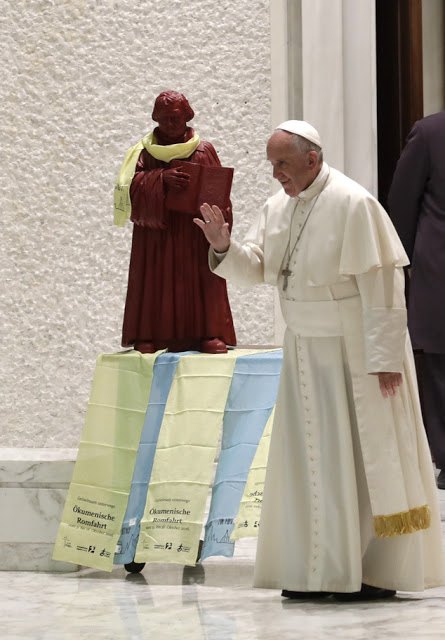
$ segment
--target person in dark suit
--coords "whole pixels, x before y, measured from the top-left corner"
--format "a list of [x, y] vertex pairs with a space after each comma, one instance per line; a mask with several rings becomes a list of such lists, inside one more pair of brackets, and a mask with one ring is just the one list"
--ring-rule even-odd
[[424, 118], [415, 123], [410, 133], [397, 165], [388, 198], [389, 213], [411, 263], [408, 302], [408, 324], [414, 348], [422, 351], [421, 360], [421, 373], [424, 415], [430, 447], [436, 466], [440, 471], [437, 482], [439, 489], [445, 489], [445, 110]]

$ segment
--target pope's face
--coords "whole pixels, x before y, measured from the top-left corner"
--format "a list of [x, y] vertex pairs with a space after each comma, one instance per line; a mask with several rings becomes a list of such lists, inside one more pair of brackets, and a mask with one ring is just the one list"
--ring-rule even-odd
[[178, 140], [182, 141], [187, 129], [187, 121], [181, 109], [176, 108], [172, 107], [161, 112], [157, 119], [160, 133], [167, 138], [173, 140]]
[[319, 171], [317, 154], [312, 150], [305, 155], [301, 154], [292, 142], [292, 134], [285, 131], [278, 130], [270, 137], [267, 147], [267, 157], [273, 168], [273, 177], [279, 181], [287, 195], [291, 197], [296, 197], [310, 185], [314, 180]]

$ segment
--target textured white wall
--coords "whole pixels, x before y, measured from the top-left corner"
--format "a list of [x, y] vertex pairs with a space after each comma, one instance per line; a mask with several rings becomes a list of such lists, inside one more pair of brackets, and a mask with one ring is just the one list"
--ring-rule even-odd
[[[223, 164], [235, 167], [233, 194], [235, 237], [241, 238], [271, 189], [264, 147], [271, 128], [270, 29], [268, 0], [39, 0], [3, 0], [0, 18], [3, 36], [1, 82], [1, 183], [2, 233], [0, 302], [2, 321], [0, 446], [69, 447], [78, 445], [97, 354], [120, 350], [120, 337], [131, 237], [131, 224], [124, 230], [112, 226], [112, 186], [125, 151], [154, 126], [149, 117], [156, 94], [172, 88], [185, 93], [195, 111], [194, 125], [202, 138], [213, 142]], [[272, 343], [273, 339], [273, 296], [270, 287], [261, 287], [248, 293], [230, 286], [229, 290], [239, 343]]]

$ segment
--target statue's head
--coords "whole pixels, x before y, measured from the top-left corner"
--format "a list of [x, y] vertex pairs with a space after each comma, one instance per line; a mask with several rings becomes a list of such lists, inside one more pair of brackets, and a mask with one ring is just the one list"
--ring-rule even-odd
[[159, 122], [159, 116], [172, 111], [180, 111], [187, 122], [194, 118], [194, 112], [184, 95], [175, 91], [165, 91], [157, 96], [152, 114], [152, 119], [157, 122]]
[[182, 141], [183, 137], [187, 130], [187, 122], [194, 117], [194, 113], [185, 96], [180, 93], [173, 91], [167, 91], [160, 94], [156, 99], [152, 115], [152, 119], [157, 122], [160, 133], [166, 138], [173, 141]]

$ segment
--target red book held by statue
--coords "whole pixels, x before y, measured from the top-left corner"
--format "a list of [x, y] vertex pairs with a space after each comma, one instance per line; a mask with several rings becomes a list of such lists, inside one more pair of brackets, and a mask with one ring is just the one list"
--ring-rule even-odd
[[168, 191], [165, 203], [167, 209], [179, 212], [195, 215], [200, 215], [199, 207], [205, 203], [218, 206], [224, 212], [230, 205], [230, 194], [233, 177], [233, 168], [214, 166], [206, 166], [190, 162], [179, 160], [174, 160], [170, 163], [172, 168], [181, 166], [185, 172], [190, 176], [190, 182], [185, 190], [177, 191]]

